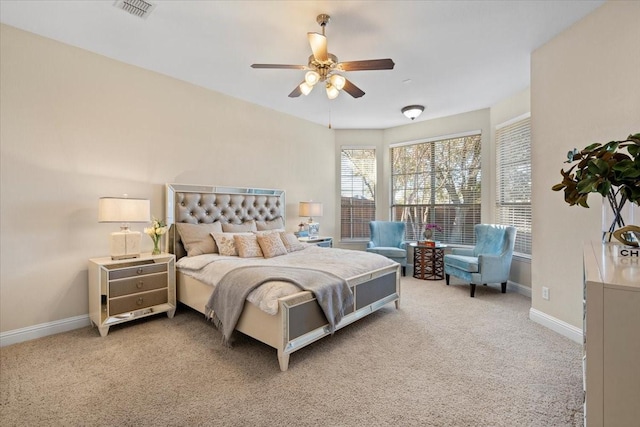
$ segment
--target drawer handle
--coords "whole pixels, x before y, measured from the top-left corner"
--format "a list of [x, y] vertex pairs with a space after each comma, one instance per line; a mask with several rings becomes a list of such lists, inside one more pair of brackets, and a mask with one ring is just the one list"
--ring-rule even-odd
[[143, 272], [143, 268], [141, 267], [140, 266], [137, 270], [137, 274], [142, 274]]
[[139, 281], [136, 285], [137, 289], [142, 289], [144, 285], [144, 281], [143, 280]]
[[143, 305], [144, 299], [143, 297], [139, 297], [136, 302], [138, 306], [139, 304], [139, 306], [142, 305]]

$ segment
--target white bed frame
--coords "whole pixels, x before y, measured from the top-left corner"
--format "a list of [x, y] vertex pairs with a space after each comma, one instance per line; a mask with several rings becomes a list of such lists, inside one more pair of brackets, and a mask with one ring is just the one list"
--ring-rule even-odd
[[[321, 338], [330, 334], [329, 325], [319, 305], [311, 292], [302, 291], [293, 295], [278, 299], [279, 310], [276, 315], [267, 314], [251, 303], [245, 302], [243, 312], [236, 327], [237, 330], [276, 349], [280, 368], [283, 372], [288, 369], [289, 357], [291, 353]], [[392, 302], [399, 308], [400, 298], [400, 264], [368, 272], [349, 279], [348, 283], [354, 295], [354, 304], [345, 313], [336, 330], [344, 327]], [[177, 184], [167, 184], [167, 224], [173, 224], [177, 221], [192, 222], [193, 214], [185, 215], [183, 203], [178, 201], [187, 193], [191, 198], [212, 200], [217, 195], [223, 195], [227, 201], [232, 194], [237, 202], [243, 200], [242, 195], [248, 195], [252, 201], [253, 211], [265, 211], [255, 204], [255, 195], [269, 195], [270, 200], [268, 204], [273, 215], [285, 217], [284, 212], [274, 211], [273, 195], [280, 200], [277, 204], [284, 209], [284, 191], [276, 190], [181, 185]], [[178, 301], [204, 314], [206, 305], [212, 292], [212, 287], [178, 271], [176, 280]], [[174, 226], [170, 228], [168, 249], [179, 258], [185, 254]], [[260, 220], [271, 219], [268, 215], [251, 217]], [[238, 209], [232, 208], [233, 212], [238, 216]], [[246, 216], [239, 220], [248, 220]], [[207, 217], [215, 216], [208, 213]]]

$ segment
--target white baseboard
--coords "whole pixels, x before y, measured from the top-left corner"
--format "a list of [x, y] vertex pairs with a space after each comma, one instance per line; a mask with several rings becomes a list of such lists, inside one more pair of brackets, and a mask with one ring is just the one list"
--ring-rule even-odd
[[513, 291], [526, 297], [531, 298], [531, 288], [512, 281], [508, 281], [507, 286], [507, 291]]
[[582, 329], [576, 327], [533, 308], [530, 308], [530, 320], [540, 324], [580, 344], [583, 344], [583, 333]]
[[91, 325], [88, 314], [73, 317], [14, 330], [0, 333], [0, 347], [6, 346], [30, 340], [85, 327]]

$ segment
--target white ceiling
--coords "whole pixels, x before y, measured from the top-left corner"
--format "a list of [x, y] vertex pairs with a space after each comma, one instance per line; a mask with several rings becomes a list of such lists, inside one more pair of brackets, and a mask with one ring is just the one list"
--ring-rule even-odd
[[[0, 0], [0, 22], [179, 79], [282, 112], [337, 129], [382, 129], [410, 123], [399, 111], [405, 105], [422, 104], [427, 108], [417, 121], [485, 108], [530, 86], [530, 53], [601, 5], [604, 1], [220, 1], [186, 1], [148, 0], [157, 5], [148, 18], [141, 19], [116, 8], [113, 0], [99, 1], [34, 1]], [[334, 100], [328, 100], [324, 91], [317, 88], [310, 95], [292, 99], [287, 96], [304, 77], [304, 71], [251, 69], [251, 63], [306, 64], [310, 52], [306, 32], [321, 32], [315, 17], [322, 12], [332, 16], [326, 31], [329, 49], [341, 61], [390, 58], [396, 63], [394, 70], [349, 72], [344, 75], [367, 94], [357, 100], [344, 93]]]

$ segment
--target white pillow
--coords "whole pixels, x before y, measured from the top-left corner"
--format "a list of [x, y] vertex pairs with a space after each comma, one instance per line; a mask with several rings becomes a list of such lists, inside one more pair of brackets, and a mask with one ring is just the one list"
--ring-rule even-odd
[[255, 220], [251, 220], [240, 223], [242, 224], [224, 223], [222, 225], [222, 232], [248, 232], [257, 231], [256, 224]]
[[284, 222], [282, 218], [283, 217], [277, 217], [272, 220], [268, 221], [256, 221], [257, 230], [260, 231], [278, 229], [284, 229]]

